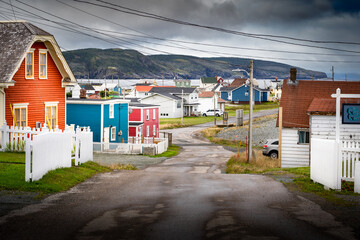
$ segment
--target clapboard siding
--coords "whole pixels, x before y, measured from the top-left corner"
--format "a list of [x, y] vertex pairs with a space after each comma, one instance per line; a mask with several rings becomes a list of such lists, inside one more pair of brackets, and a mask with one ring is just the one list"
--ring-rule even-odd
[[39, 49], [46, 49], [45, 43], [37, 42], [31, 46], [35, 49], [34, 54], [34, 79], [25, 79], [25, 58], [22, 62], [20, 67], [14, 76], [15, 86], [5, 89], [6, 95], [6, 108], [5, 112], [7, 124], [12, 127], [13, 123], [13, 119], [10, 108], [10, 104], [19, 103], [28, 103], [28, 127], [35, 127], [36, 122], [40, 122], [43, 124], [45, 121], [45, 102], [58, 102], [58, 124], [60, 129], [64, 129], [65, 125], [65, 88], [62, 87], [62, 77], [53, 60], [49, 52], [47, 55], [47, 61], [48, 65], [47, 74], [47, 79], [39, 79]]
[[[334, 116], [312, 115], [310, 117], [311, 134], [311, 138], [324, 139], [335, 139], [336, 129], [336, 117]], [[340, 124], [340, 139], [345, 140], [359, 140], [360, 138], [360, 125], [354, 124]]]
[[294, 167], [309, 166], [309, 145], [307, 144], [298, 144], [298, 129], [295, 129], [283, 128], [282, 133], [281, 163], [281, 167]]

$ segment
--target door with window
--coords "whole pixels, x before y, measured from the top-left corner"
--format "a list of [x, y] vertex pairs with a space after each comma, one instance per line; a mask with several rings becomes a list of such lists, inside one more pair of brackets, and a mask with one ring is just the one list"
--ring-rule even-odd
[[110, 131], [109, 127], [105, 127], [107, 128], [104, 128], [103, 137], [103, 148], [104, 150], [108, 150], [109, 148]]

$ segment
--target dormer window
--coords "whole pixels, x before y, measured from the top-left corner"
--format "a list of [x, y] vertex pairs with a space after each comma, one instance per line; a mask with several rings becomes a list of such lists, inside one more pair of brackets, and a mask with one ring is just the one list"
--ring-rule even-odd
[[34, 49], [26, 54], [25, 63], [25, 78], [28, 79], [34, 79]]
[[46, 79], [47, 77], [47, 51], [42, 49], [40, 49], [39, 52], [39, 78], [42, 79]]

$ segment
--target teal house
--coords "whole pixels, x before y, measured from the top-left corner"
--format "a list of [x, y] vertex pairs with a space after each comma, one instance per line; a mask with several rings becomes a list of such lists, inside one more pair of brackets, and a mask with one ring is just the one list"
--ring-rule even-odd
[[129, 104], [130, 100], [122, 99], [77, 99], [71, 98], [67, 99], [66, 110], [66, 123], [69, 125], [74, 124], [77, 126], [84, 127], [89, 126], [93, 133], [93, 139], [94, 145], [97, 143], [104, 143], [108, 146], [114, 143], [128, 142], [129, 116]]
[[[246, 84], [244, 84], [239, 87], [224, 87], [220, 89], [221, 94], [221, 98], [225, 100], [230, 101], [237, 103], [248, 103], [249, 101], [250, 96], [249, 91], [250, 93], [250, 87]], [[254, 102], [257, 103], [267, 102], [269, 90], [265, 89], [261, 89], [257, 87], [253, 87], [253, 94]]]

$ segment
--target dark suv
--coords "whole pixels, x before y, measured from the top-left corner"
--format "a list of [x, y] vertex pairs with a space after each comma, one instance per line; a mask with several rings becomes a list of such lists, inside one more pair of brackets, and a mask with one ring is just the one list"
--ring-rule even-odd
[[269, 156], [273, 159], [278, 158], [278, 139], [268, 139], [263, 147], [263, 155]]

